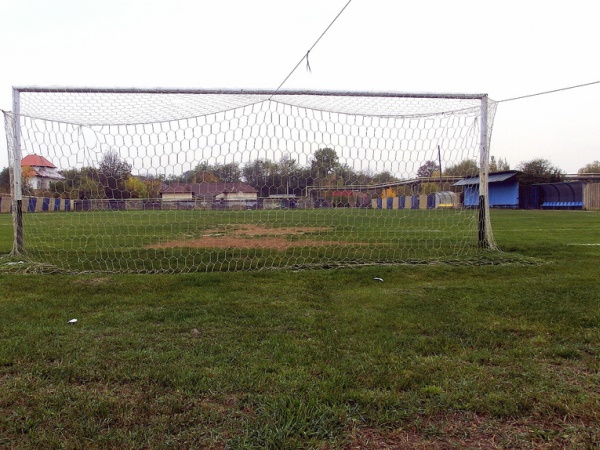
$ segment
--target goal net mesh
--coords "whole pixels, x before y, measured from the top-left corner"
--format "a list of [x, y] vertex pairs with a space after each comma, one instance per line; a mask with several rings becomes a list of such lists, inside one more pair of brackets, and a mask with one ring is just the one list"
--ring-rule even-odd
[[489, 142], [496, 104], [474, 96], [451, 96], [351, 93], [237, 91], [20, 90], [16, 111], [5, 113], [12, 191], [11, 211], [22, 210], [21, 242], [14, 244], [20, 257], [60, 270], [110, 272], [176, 272], [242, 270], [460, 261], [466, 263], [495, 248], [488, 214], [466, 206], [464, 186], [454, 186], [461, 178], [478, 175], [486, 180]]

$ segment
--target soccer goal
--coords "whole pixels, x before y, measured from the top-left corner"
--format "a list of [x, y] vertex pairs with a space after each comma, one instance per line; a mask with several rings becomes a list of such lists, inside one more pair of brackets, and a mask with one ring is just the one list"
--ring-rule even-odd
[[[98, 89], [25, 87], [13, 89], [13, 111], [5, 113], [11, 182], [11, 207], [14, 225], [13, 254], [41, 265], [67, 271], [130, 272], [175, 272], [347, 266], [455, 261], [468, 262], [496, 248], [488, 212], [487, 183], [490, 138], [496, 104], [483, 94], [416, 94], [376, 92], [144, 89]], [[479, 208], [464, 208], [462, 177], [479, 176]]]

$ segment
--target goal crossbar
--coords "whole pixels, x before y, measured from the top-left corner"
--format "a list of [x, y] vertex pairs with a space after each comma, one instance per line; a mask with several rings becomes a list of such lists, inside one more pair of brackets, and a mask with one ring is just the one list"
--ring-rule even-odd
[[237, 95], [241, 94], [266, 96], [287, 95], [309, 95], [337, 97], [341, 96], [356, 97], [384, 97], [407, 98], [438, 99], [463, 99], [480, 100], [488, 95], [480, 93], [442, 93], [422, 92], [418, 93], [412, 92], [388, 91], [352, 91], [330, 90], [286, 90], [250, 89], [222, 89], [216, 88], [212, 89], [176, 88], [139, 88], [131, 87], [127, 88], [113, 87], [92, 87], [38, 86], [14, 86], [13, 90], [24, 93], [82, 93], [91, 94], [96, 93], [117, 94], [121, 93], [144, 94], [194, 94]]

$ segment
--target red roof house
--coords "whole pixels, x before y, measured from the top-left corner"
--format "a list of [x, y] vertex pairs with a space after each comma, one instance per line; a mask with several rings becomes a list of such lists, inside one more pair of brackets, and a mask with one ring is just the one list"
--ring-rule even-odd
[[23, 174], [27, 179], [27, 181], [33, 189], [48, 189], [50, 182], [63, 180], [64, 178], [58, 171], [55, 165], [42, 156], [33, 154], [25, 156], [21, 161], [21, 169], [27, 168], [27, 170], [23, 170]]
[[22, 159], [21, 166], [42, 167], [50, 168], [53, 169], [57, 169], [52, 163], [42, 156], [31, 154]]

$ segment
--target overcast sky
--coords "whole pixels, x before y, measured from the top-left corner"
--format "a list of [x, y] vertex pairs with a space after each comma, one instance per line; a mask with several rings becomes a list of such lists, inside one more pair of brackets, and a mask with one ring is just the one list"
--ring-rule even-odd
[[[137, 87], [191, 88], [277, 88], [349, 0], [0, 0], [0, 109], [12, 110], [12, 86]], [[311, 73], [302, 64], [282, 88], [287, 89], [468, 93], [487, 93], [495, 101], [599, 81], [600, 68], [597, 0], [545, 1], [531, 0], [475, 1], [467, 0], [354, 0], [309, 55]], [[498, 104], [490, 154], [507, 159], [512, 168], [534, 158], [545, 158], [568, 173], [574, 173], [586, 164], [600, 159], [600, 83], [585, 87]], [[6, 140], [3, 127], [0, 133], [0, 168], [7, 165]]]

